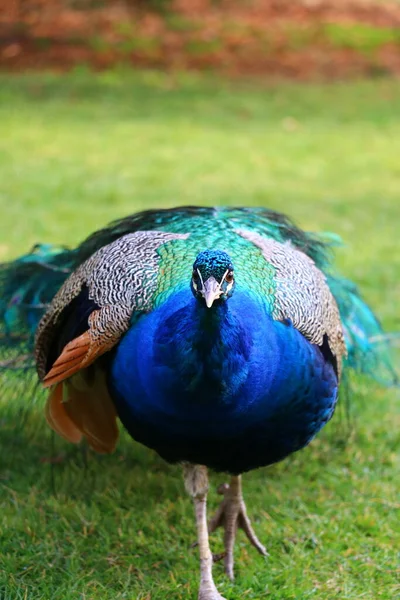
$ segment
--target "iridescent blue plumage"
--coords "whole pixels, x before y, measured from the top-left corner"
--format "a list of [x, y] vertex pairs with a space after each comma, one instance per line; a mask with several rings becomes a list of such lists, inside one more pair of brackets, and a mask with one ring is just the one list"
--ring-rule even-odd
[[187, 461], [207, 465], [218, 470], [238, 473], [277, 461], [306, 445], [332, 415], [336, 400], [338, 383], [334, 368], [317, 346], [309, 343], [291, 324], [274, 321], [267, 313], [263, 304], [249, 294], [237, 290], [231, 299], [210, 309], [193, 299], [189, 291], [183, 291], [173, 296], [161, 307], [143, 318], [129, 330], [119, 345], [113, 360], [109, 382], [122, 422], [135, 439], [154, 448], [166, 459], [172, 461]]

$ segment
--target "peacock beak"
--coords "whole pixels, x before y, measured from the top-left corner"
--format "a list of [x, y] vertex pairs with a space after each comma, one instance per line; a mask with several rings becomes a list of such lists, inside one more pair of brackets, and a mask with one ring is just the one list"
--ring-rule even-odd
[[203, 285], [202, 294], [205, 300], [207, 308], [211, 308], [215, 300], [219, 298], [222, 294], [222, 290], [220, 289], [220, 285], [216, 279], [212, 276], [205, 281]]

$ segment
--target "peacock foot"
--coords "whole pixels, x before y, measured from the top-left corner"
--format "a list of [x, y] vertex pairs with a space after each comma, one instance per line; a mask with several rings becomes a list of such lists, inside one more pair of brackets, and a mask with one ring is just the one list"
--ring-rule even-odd
[[226, 484], [222, 484], [218, 489], [218, 493], [225, 496], [216, 513], [209, 523], [208, 528], [210, 534], [219, 527], [224, 527], [225, 532], [224, 537], [225, 552], [223, 556], [225, 567], [225, 572], [232, 581], [234, 578], [234, 563], [233, 552], [237, 529], [242, 528], [250, 542], [263, 556], [268, 556], [267, 550], [259, 541], [251, 525], [251, 523], [247, 515], [246, 507], [242, 493], [240, 476], [233, 476], [230, 485]]
[[222, 596], [220, 595], [216, 587], [213, 582], [209, 582], [205, 583], [201, 582], [199, 593], [198, 600], [227, 600]]

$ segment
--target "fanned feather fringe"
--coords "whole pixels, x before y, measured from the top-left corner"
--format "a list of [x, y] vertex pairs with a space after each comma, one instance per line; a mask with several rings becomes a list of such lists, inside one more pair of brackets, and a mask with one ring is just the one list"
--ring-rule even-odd
[[400, 386], [400, 380], [393, 363], [395, 346], [400, 344], [400, 334], [385, 334], [378, 319], [370, 308], [359, 295], [357, 287], [350, 281], [343, 278], [333, 277], [328, 277], [328, 283], [338, 304], [343, 325], [347, 350], [347, 357], [344, 364], [344, 369], [348, 368], [371, 377], [384, 386]]
[[75, 252], [54, 246], [48, 245], [37, 245], [27, 254], [14, 261], [0, 265], [0, 368], [21, 368], [33, 365], [33, 351], [35, 330], [49, 303], [61, 285], [70, 274]]

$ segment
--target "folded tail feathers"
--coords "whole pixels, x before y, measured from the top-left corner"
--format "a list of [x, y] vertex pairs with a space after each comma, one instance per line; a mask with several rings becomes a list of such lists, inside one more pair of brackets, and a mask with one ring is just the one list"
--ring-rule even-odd
[[59, 247], [47, 245], [36, 245], [31, 252], [13, 261], [0, 265], [0, 369], [10, 364], [9, 360], [13, 350], [20, 349], [19, 356], [16, 356], [16, 364], [20, 364], [22, 355], [33, 354], [35, 330], [49, 303], [59, 288], [71, 272], [74, 252]]
[[344, 365], [356, 371], [370, 376], [383, 386], [400, 386], [399, 374], [396, 370], [395, 359], [395, 349], [400, 346], [400, 334], [388, 334], [384, 332], [380, 323], [375, 314], [360, 296], [356, 285], [343, 278], [329, 277], [328, 282], [338, 304], [343, 325], [346, 344], [348, 354]]

